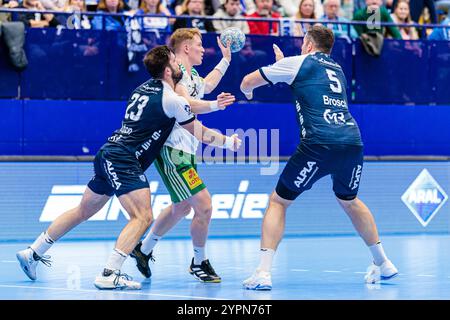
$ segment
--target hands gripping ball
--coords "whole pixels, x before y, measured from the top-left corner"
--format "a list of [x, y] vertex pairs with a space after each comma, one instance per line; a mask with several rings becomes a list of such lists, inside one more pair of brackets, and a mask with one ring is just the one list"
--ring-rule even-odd
[[222, 32], [220, 36], [220, 40], [225, 47], [227, 46], [227, 42], [230, 41], [231, 43], [230, 48], [232, 53], [238, 52], [239, 51], [244, 47], [245, 43], [246, 36], [245, 35], [240, 29], [233, 27], [231, 27], [226, 29]]

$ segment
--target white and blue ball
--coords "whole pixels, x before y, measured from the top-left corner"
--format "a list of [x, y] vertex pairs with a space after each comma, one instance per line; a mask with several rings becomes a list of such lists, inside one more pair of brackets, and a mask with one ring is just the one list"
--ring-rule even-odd
[[225, 47], [227, 46], [227, 42], [229, 41], [231, 42], [230, 49], [232, 53], [238, 52], [239, 51], [244, 47], [245, 43], [246, 36], [245, 35], [240, 29], [233, 27], [231, 27], [226, 29], [222, 32], [220, 36], [220, 40]]

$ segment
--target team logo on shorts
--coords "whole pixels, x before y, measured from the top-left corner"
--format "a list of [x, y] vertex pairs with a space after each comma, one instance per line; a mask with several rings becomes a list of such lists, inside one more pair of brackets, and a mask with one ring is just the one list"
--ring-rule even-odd
[[195, 189], [197, 187], [202, 184], [202, 181], [198, 175], [195, 169], [192, 168], [182, 173], [183, 176], [188, 185], [191, 190]]
[[139, 177], [142, 182], [146, 182], [146, 176], [144, 175], [140, 175]]
[[402, 196], [401, 199], [411, 211], [422, 225], [422, 226], [426, 227], [432, 219], [437, 213], [447, 200], [448, 196], [427, 170], [428, 169], [423, 169], [422, 171]]

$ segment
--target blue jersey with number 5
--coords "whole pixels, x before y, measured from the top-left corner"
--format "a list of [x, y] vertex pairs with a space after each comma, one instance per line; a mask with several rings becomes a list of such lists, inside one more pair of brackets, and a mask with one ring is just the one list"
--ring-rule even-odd
[[271, 84], [282, 82], [287, 83], [292, 88], [300, 131], [301, 142], [309, 144], [331, 144], [362, 145], [361, 135], [357, 124], [348, 110], [346, 90], [346, 80], [341, 67], [327, 54], [317, 52], [312, 54], [283, 58], [273, 65], [261, 68], [260, 72], [263, 78]]

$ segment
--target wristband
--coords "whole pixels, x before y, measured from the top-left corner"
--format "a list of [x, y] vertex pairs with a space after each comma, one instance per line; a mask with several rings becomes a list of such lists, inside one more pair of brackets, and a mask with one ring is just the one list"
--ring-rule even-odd
[[225, 136], [225, 141], [223, 145], [218, 147], [225, 149], [232, 149], [232, 148], [234, 145], [234, 139], [228, 136]]
[[218, 69], [219, 71], [222, 75], [223, 76], [227, 70], [230, 64], [225, 58], [222, 58], [220, 62], [216, 65], [215, 69]]
[[212, 101], [211, 100], [209, 104], [211, 111], [215, 111], [219, 109], [218, 105], [218, 101], [216, 100]]

